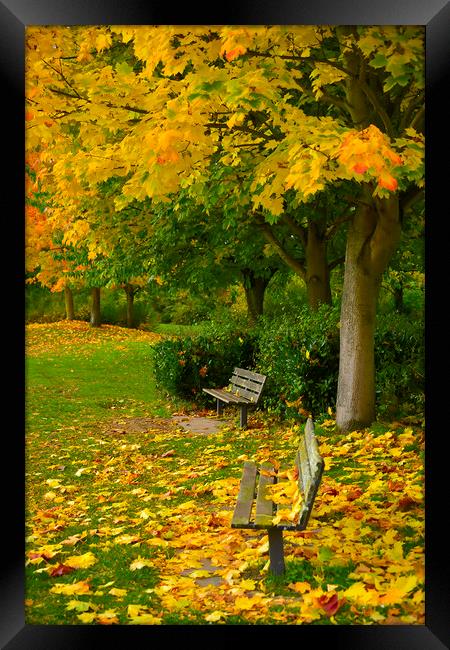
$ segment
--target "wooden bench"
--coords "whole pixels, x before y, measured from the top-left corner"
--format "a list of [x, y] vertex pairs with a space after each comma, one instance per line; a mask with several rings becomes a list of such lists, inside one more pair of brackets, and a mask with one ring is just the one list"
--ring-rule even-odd
[[202, 388], [204, 392], [216, 398], [217, 402], [217, 415], [221, 417], [223, 404], [235, 404], [239, 406], [240, 410], [240, 425], [243, 429], [247, 427], [247, 411], [249, 407], [256, 406], [262, 391], [267, 376], [244, 369], [235, 367], [229, 382], [228, 388], [220, 389]]
[[324, 468], [324, 462], [320, 454], [314, 431], [314, 425], [312, 419], [308, 418], [295, 458], [295, 464], [298, 471], [298, 486], [302, 498], [298, 520], [292, 523], [285, 523], [273, 524], [273, 518], [278, 510], [286, 507], [274, 503], [271, 498], [267, 498], [267, 486], [277, 482], [277, 472], [271, 463], [264, 463], [259, 467], [253, 462], [245, 461], [237, 501], [233, 515], [231, 526], [235, 528], [252, 529], [267, 529], [269, 540], [270, 569], [273, 574], [280, 575], [285, 572], [282, 530], [302, 531], [306, 528], [313, 506]]

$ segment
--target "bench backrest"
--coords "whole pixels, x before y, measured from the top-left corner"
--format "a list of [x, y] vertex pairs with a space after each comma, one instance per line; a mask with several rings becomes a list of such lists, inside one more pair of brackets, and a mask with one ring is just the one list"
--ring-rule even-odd
[[251, 402], [256, 404], [259, 398], [266, 380], [266, 376], [244, 369], [235, 367], [229, 383], [231, 392], [239, 396], [249, 399]]
[[304, 434], [301, 438], [295, 461], [299, 475], [298, 481], [303, 500], [299, 516], [299, 528], [304, 529], [307, 525], [322, 476], [324, 465], [324, 461], [320, 454], [314, 430], [314, 425], [312, 419], [308, 418], [305, 428]]

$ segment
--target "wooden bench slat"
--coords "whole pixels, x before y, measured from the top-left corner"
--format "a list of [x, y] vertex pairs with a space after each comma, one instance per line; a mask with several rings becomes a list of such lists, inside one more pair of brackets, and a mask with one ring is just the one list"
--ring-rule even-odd
[[[266, 489], [268, 485], [272, 485], [275, 481], [275, 473], [273, 465], [269, 463], [264, 463], [261, 465], [256, 503], [255, 520], [255, 525], [260, 526], [269, 526], [272, 524], [273, 516], [273, 502]], [[269, 499], [265, 498], [269, 495]]]
[[252, 380], [248, 379], [244, 379], [238, 376], [233, 374], [230, 383], [233, 385], [242, 387], [250, 390], [257, 393], [261, 393], [264, 383], [262, 382], [256, 382]]
[[245, 388], [242, 388], [238, 386], [232, 386], [232, 393], [238, 397], [242, 397], [252, 403], [256, 403], [258, 399], [259, 395], [253, 392], [252, 392]]
[[299, 472], [299, 485], [304, 495], [308, 494], [311, 481], [311, 476], [310, 467], [306, 450], [305, 440], [303, 436], [299, 445], [297, 456], [297, 465]]
[[266, 376], [255, 372], [240, 368], [236, 367], [235, 366], [233, 373], [234, 374], [238, 376], [240, 376], [244, 378], [249, 378], [264, 383], [266, 379]]
[[316, 471], [314, 475], [308, 492], [305, 496], [303, 506], [299, 516], [299, 528], [302, 529], [306, 528], [309, 519], [312, 512], [315, 499], [322, 476], [324, 465], [323, 458], [320, 463], [318, 463]]
[[249, 461], [245, 461], [238, 495], [231, 526], [236, 527], [244, 527], [249, 526], [255, 491], [257, 472], [257, 468], [255, 463]]
[[237, 379], [237, 380], [232, 376], [230, 384], [233, 390], [247, 390], [255, 395], [259, 395], [262, 389], [261, 386], [252, 385], [249, 381], [245, 380], [245, 381]]
[[233, 403], [235, 404], [246, 403], [250, 402], [245, 398], [241, 398], [237, 396], [230, 392], [226, 391], [222, 389], [211, 389], [203, 388], [202, 390], [207, 393], [227, 403]]
[[311, 474], [314, 474], [315, 468], [322, 460], [319, 449], [317, 441], [314, 434], [314, 426], [311, 419], [308, 419], [305, 429], [305, 435], [304, 433], [306, 447], [310, 468]]

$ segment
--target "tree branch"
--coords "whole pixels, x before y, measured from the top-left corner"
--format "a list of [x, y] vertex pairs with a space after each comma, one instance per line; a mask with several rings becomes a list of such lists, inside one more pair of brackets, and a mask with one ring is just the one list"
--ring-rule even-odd
[[307, 232], [305, 228], [296, 222], [291, 216], [287, 214], [283, 214], [282, 219], [288, 226], [293, 233], [297, 235], [301, 242], [306, 249], [307, 241]]
[[399, 129], [400, 134], [410, 123], [411, 117], [414, 111], [420, 104], [424, 102], [424, 92], [421, 92], [415, 97], [411, 100], [404, 113], [400, 122]]
[[336, 267], [344, 263], [345, 261], [345, 256], [340, 256], [342, 257], [337, 258], [328, 264], [328, 267], [330, 271], [334, 269]]
[[275, 235], [269, 225], [261, 219], [257, 219], [258, 226], [262, 232], [266, 240], [275, 250], [279, 256], [285, 263], [290, 268], [306, 282], [306, 272], [304, 264], [292, 257], [284, 248], [281, 243]]
[[375, 110], [378, 115], [382, 121], [387, 133], [391, 139], [395, 136], [393, 129], [391, 121], [386, 111], [379, 101], [377, 95], [370, 87], [365, 80], [359, 80], [359, 83], [364, 93], [371, 103]]
[[328, 240], [333, 236], [340, 225], [349, 221], [353, 218], [353, 214], [349, 213], [339, 218], [332, 224], [326, 229], [324, 237], [327, 241]]
[[424, 119], [425, 115], [425, 106], [423, 105], [415, 115], [411, 122], [410, 127], [416, 130], [417, 131], [422, 131], [423, 125], [422, 123]]

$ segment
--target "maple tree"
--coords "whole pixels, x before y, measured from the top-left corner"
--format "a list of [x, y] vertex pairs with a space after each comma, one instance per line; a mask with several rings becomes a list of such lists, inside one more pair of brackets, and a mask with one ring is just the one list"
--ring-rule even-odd
[[[245, 193], [232, 186], [236, 204], [250, 201], [249, 213], [261, 226], [279, 253], [270, 227], [292, 219], [298, 231], [301, 204], [311, 206], [306, 241], [312, 244], [320, 218], [312, 200], [320, 195], [327, 208], [327, 227], [335, 231], [343, 214], [335, 214], [332, 200], [337, 188], [348, 188], [348, 224], [342, 304], [340, 365], [337, 398], [337, 424], [343, 431], [372, 422], [375, 416], [374, 333], [377, 301], [382, 275], [397, 247], [401, 230], [400, 215], [406, 215], [423, 190], [423, 120], [424, 116], [423, 27], [411, 26], [276, 26], [188, 27], [172, 26], [32, 27], [27, 34], [28, 149], [37, 149], [55, 180], [56, 197], [72, 230], [83, 228], [79, 215], [80, 196], [94, 196], [100, 183], [113, 177], [125, 180], [114, 202], [118, 211], [135, 201], [172, 202], [183, 188], [201, 204], [210, 188], [211, 161], [226, 169], [245, 171]], [[324, 287], [330, 262], [326, 263], [322, 262], [312, 273]], [[324, 237], [317, 237], [310, 263], [317, 262]]]

